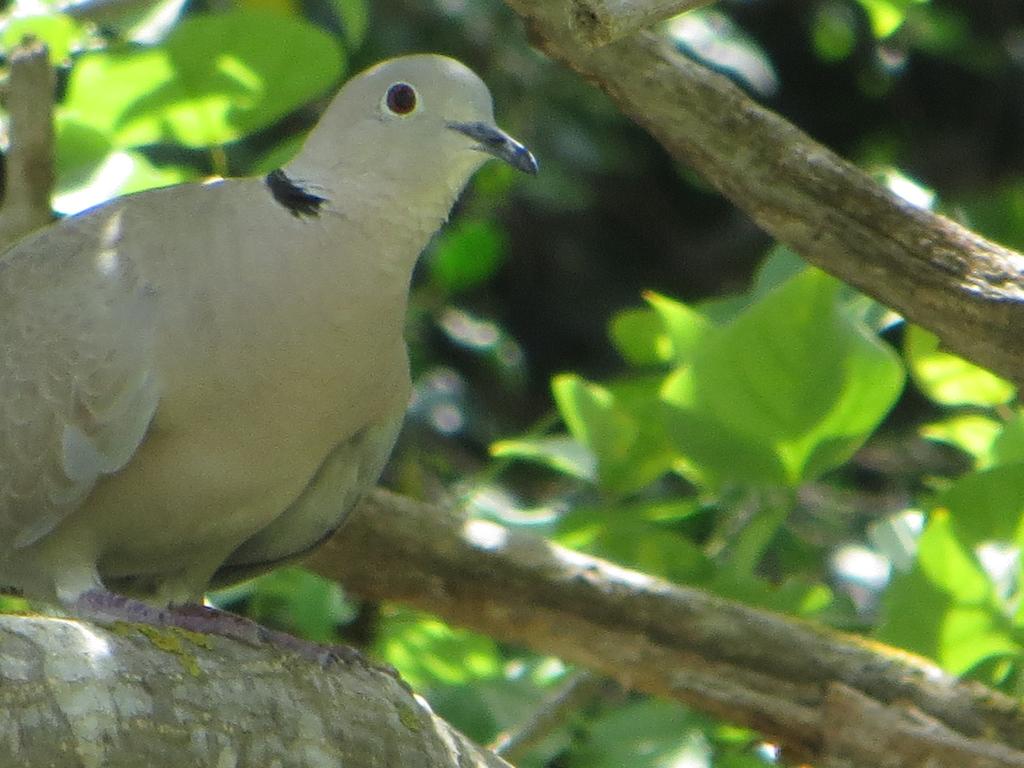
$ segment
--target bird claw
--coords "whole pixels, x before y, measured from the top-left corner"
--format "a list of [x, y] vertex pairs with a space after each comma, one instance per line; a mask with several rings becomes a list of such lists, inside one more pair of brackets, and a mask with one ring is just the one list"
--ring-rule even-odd
[[82, 618], [104, 624], [120, 621], [145, 624], [163, 628], [176, 628], [200, 634], [220, 636], [254, 646], [268, 645], [293, 654], [324, 667], [339, 663], [356, 664], [381, 670], [397, 679], [397, 673], [393, 668], [373, 664], [357, 649], [342, 644], [325, 645], [302, 639], [281, 631], [265, 627], [245, 617], [212, 607], [193, 603], [161, 608], [152, 606], [138, 600], [102, 590], [90, 590], [81, 594], [72, 607], [73, 612]]

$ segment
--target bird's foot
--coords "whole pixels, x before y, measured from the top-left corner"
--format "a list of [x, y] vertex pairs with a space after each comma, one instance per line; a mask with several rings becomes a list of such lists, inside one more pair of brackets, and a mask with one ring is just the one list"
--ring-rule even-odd
[[71, 602], [64, 602], [71, 614], [102, 624], [107, 624], [119, 621], [144, 623], [159, 626], [166, 625], [169, 609], [159, 608], [135, 599], [101, 589], [91, 589], [81, 593]]
[[279, 630], [270, 629], [250, 619], [217, 608], [193, 603], [169, 608], [173, 625], [194, 632], [224, 636], [254, 645], [269, 644], [325, 666], [336, 662], [355, 663], [371, 666], [370, 662], [355, 648], [341, 644], [325, 645], [302, 639]]
[[397, 678], [397, 672], [392, 668], [370, 663], [357, 649], [344, 645], [324, 645], [301, 639], [281, 631], [265, 627], [247, 618], [219, 609], [198, 604], [187, 604], [161, 608], [119, 594], [97, 589], [82, 593], [70, 608], [80, 617], [102, 624], [117, 622], [132, 622], [164, 628], [176, 628], [201, 634], [221, 636], [255, 646], [270, 645], [324, 666], [340, 662], [359, 664], [380, 669]]

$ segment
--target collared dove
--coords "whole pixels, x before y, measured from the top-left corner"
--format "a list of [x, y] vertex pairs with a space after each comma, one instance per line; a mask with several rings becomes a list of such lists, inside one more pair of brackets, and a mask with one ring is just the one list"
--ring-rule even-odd
[[437, 55], [417, 55], [387, 61], [351, 79], [335, 97], [294, 161], [264, 178], [236, 179], [153, 190], [118, 199], [47, 227], [21, 241], [0, 259], [0, 587], [68, 605], [94, 590], [111, 590], [166, 606], [198, 600], [209, 584], [240, 580], [303, 554], [336, 529], [360, 494], [376, 481], [395, 441], [411, 388], [402, 327], [414, 262], [475, 170], [491, 155], [533, 174], [537, 163], [525, 147], [494, 126], [491, 97], [484, 83], [461, 63]]

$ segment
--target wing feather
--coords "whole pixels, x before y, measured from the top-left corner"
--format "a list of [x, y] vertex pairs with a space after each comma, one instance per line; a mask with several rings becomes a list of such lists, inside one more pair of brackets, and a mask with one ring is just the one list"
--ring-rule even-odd
[[115, 203], [63, 221], [20, 242], [0, 260], [0, 555], [5, 541], [15, 548], [30, 546], [49, 533], [83, 501], [101, 477], [124, 467], [141, 443], [159, 401], [159, 384], [154, 374], [154, 306], [157, 298], [140, 273], [132, 257], [121, 250], [121, 205]]

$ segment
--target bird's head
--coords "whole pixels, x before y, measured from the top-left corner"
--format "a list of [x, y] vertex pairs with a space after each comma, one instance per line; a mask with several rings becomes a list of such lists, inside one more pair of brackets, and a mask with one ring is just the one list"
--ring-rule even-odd
[[443, 187], [454, 197], [482, 162], [493, 156], [526, 173], [536, 173], [538, 164], [529, 150], [495, 125], [491, 95], [483, 81], [468, 68], [454, 59], [426, 53], [387, 60], [350, 79], [335, 97], [289, 170], [289, 174], [314, 181], [328, 189], [340, 179], [353, 184], [381, 180], [387, 184], [405, 184], [418, 190], [428, 186]]

